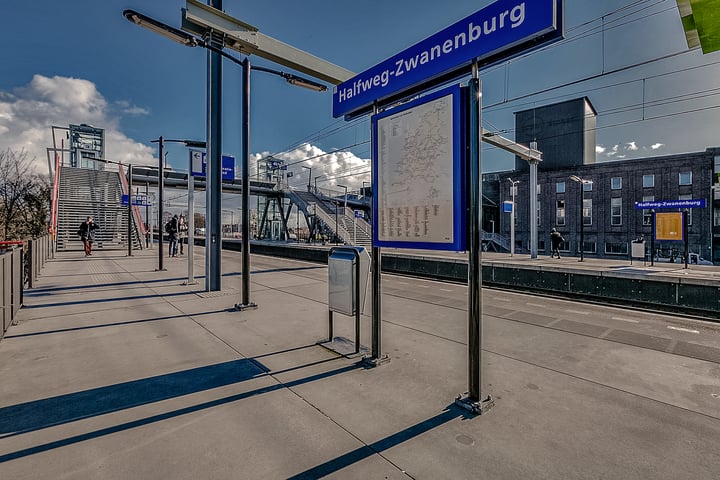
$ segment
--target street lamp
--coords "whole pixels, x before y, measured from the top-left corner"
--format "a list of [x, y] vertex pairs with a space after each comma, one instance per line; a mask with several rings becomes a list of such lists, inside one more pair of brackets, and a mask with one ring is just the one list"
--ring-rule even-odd
[[301, 168], [308, 169], [309, 171], [308, 178], [308, 182], [307, 189], [309, 193], [311, 190], [311, 184], [312, 172], [312, 168], [310, 167], [305, 166], [301, 166]]
[[314, 194], [316, 195], [318, 194], [318, 190], [317, 183], [318, 178], [321, 178], [325, 176], [323, 175], [319, 175], [321, 176], [315, 176], [314, 179]]
[[518, 180], [514, 182], [511, 178], [507, 178], [511, 186], [511, 199], [512, 204], [511, 215], [511, 235], [510, 256], [514, 256], [515, 244], [515, 201], [516, 191], [517, 185], [521, 182]]
[[[226, 53], [222, 49], [205, 40], [177, 29], [132, 10], [124, 10], [123, 15], [130, 21], [188, 47], [200, 46], [230, 60], [243, 68], [244, 85], [242, 99], [242, 126], [244, 142], [242, 147], [242, 220], [243, 224], [242, 241], [242, 279], [243, 303], [235, 306], [240, 310], [257, 306], [249, 301], [250, 272], [249, 217], [249, 176], [250, 100], [250, 73], [252, 69], [274, 74], [285, 79], [288, 83], [320, 92], [328, 88], [324, 85], [302, 77], [264, 67], [251, 66], [248, 56], [240, 60]], [[220, 215], [221, 184], [219, 172], [214, 171], [220, 165], [212, 165], [220, 162], [221, 136], [220, 98], [219, 91], [221, 87], [219, 58], [215, 57], [208, 63], [208, 96], [210, 103], [208, 110], [208, 135], [211, 148], [209, 152], [207, 188], [206, 216], [209, 220], [210, 243], [206, 242], [206, 290], [220, 290], [220, 242], [214, 242], [212, 236], [219, 233]], [[221, 10], [221, 0], [216, 0], [214, 6]]]
[[580, 257], [579, 262], [584, 261], [584, 191], [585, 185], [590, 185], [593, 183], [592, 180], [584, 179], [576, 175], [571, 175], [569, 178], [573, 181], [579, 184], [580, 201], [579, 202], [580, 240]]

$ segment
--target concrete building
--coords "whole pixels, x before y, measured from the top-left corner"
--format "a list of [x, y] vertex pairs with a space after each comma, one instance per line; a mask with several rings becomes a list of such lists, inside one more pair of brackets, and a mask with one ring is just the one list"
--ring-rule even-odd
[[[549, 254], [549, 230], [557, 228], [566, 240], [561, 251], [569, 255], [579, 254], [581, 206], [584, 225], [584, 255], [591, 257], [628, 257], [631, 241], [644, 236], [648, 250], [652, 233], [652, 211], [635, 209], [638, 202], [673, 200], [705, 200], [706, 207], [689, 209], [689, 251], [720, 265], [720, 146], [701, 152], [540, 170], [538, 176], [538, 222], [539, 232], [538, 252]], [[529, 175], [527, 171], [513, 171], [494, 174], [498, 184], [498, 204], [511, 199], [511, 188], [509, 178], [520, 181], [516, 195], [516, 251], [529, 251]], [[662, 258], [680, 254], [684, 251], [684, 243], [675, 241], [658, 241], [655, 246]], [[500, 225], [497, 231], [508, 238], [510, 234], [509, 214], [501, 214]], [[573, 175], [592, 182], [584, 185], [570, 179]]]

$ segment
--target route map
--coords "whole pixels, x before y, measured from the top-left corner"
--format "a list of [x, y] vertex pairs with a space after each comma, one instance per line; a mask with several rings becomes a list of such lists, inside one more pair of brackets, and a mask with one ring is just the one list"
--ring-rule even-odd
[[452, 243], [453, 239], [453, 100], [450, 94], [378, 120], [378, 135], [378, 240], [396, 242]]

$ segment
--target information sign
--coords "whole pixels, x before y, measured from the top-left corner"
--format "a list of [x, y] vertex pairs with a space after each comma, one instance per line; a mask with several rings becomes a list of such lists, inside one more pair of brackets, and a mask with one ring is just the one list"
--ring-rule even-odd
[[[132, 195], [132, 205], [137, 206], [149, 206], [153, 205], [149, 202], [147, 195], [141, 194], [136, 195]], [[128, 205], [128, 194], [122, 194], [121, 201], [122, 205]]]
[[673, 200], [637, 202], [635, 204], [635, 209], [638, 210], [655, 209], [700, 208], [706, 208], [706, 199], [695, 199], [691, 200]]
[[[198, 177], [206, 177], [206, 153], [200, 151], [190, 150], [192, 169], [192, 175]], [[235, 179], [235, 158], [231, 156], [222, 155], [222, 180], [231, 181]]]
[[684, 231], [683, 226], [684, 223], [683, 212], [667, 212], [663, 213], [655, 213], [655, 239], [660, 240], [681, 241], [684, 239], [683, 232]]
[[465, 187], [465, 166], [463, 149], [459, 146], [464, 145], [463, 106], [460, 86], [455, 86], [434, 93], [403, 106], [382, 113], [373, 117], [373, 182], [374, 187], [373, 245], [380, 247], [410, 248], [459, 251], [465, 249], [466, 242]]

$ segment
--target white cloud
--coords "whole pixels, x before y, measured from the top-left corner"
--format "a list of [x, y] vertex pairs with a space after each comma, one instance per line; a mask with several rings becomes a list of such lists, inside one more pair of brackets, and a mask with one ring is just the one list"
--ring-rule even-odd
[[597, 154], [601, 154], [605, 153], [606, 149], [607, 148], [601, 145], [596, 145], [596, 152]]
[[[134, 164], [155, 164], [153, 157], [154, 149], [130, 139], [119, 130], [119, 118], [113, 115], [107, 101], [97, 89], [94, 83], [88, 80], [56, 76], [51, 78], [36, 74], [30, 83], [11, 92], [0, 91], [0, 149], [26, 150], [29, 159], [34, 159], [33, 168], [40, 173], [47, 173], [47, 160], [46, 149], [53, 146], [51, 126], [66, 127], [70, 124], [86, 123], [105, 130], [106, 140], [106, 158], [113, 160], [130, 162]], [[138, 109], [135, 114], [143, 114], [139, 109], [126, 102], [124, 110]]]
[[635, 141], [626, 143], [626, 150], [633, 151], [637, 151], [638, 149], [638, 148]]
[[[345, 191], [338, 184], [347, 186], [349, 191], [357, 191], [363, 186], [363, 182], [370, 182], [370, 160], [360, 158], [351, 152], [345, 151], [335, 151], [327, 152], [318, 147], [306, 143], [290, 151], [272, 156], [277, 159], [284, 160], [289, 172], [293, 172], [293, 176], [289, 181], [290, 186], [301, 187], [309, 183], [313, 188], [317, 177], [317, 185], [318, 189], [338, 191]], [[253, 154], [253, 161], [257, 162], [268, 156], [268, 152]]]
[[661, 148], [665, 146], [664, 144], [660, 143], [655, 143], [657, 144], [653, 144], [651, 147], [652, 150], [656, 150]]

